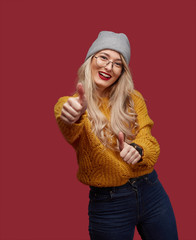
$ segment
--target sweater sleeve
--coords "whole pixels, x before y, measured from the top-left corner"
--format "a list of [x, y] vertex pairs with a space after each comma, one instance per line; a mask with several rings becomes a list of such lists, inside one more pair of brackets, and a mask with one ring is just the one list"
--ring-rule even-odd
[[136, 137], [133, 141], [135, 143], [141, 147], [143, 148], [143, 154], [142, 161], [136, 164], [134, 168], [152, 168], [155, 164], [157, 160], [160, 153], [160, 149], [159, 144], [156, 139], [152, 136], [151, 131], [151, 129], [154, 124], [154, 123], [149, 117], [145, 101], [141, 94], [137, 91], [134, 92], [136, 93], [132, 96], [133, 98], [135, 110], [138, 116], [139, 131]]
[[69, 97], [68, 96], [66, 97], [61, 97], [58, 101], [54, 107], [54, 113], [57, 121], [58, 127], [59, 125], [60, 130], [67, 141], [74, 147], [76, 147], [77, 143], [77, 141], [79, 138], [83, 129], [84, 124], [87, 114], [86, 112], [84, 113], [76, 123], [70, 124], [65, 123], [60, 117], [61, 115], [61, 111], [63, 107], [64, 103], [66, 103]]

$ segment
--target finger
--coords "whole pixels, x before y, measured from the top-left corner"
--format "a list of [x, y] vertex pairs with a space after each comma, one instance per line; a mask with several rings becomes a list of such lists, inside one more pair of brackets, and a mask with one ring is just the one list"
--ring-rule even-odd
[[62, 116], [66, 118], [67, 120], [68, 118], [68, 121], [72, 122], [76, 120], [77, 118], [77, 116], [72, 116], [69, 112], [62, 110]]
[[134, 156], [135, 150], [136, 152], [135, 148], [134, 148], [128, 144], [126, 143], [124, 143], [124, 147], [122, 151], [120, 153], [121, 158], [122, 157], [124, 161], [128, 161], [132, 156], [133, 154]]
[[85, 101], [85, 93], [82, 83], [78, 83], [76, 88], [79, 95], [79, 102], [82, 106]]
[[[80, 103], [78, 101], [79, 98], [77, 97], [75, 98], [69, 98], [68, 101], [67, 101], [70, 106], [77, 112], [81, 111], [82, 107]], [[67, 107], [68, 109], [68, 106]]]
[[73, 123], [69, 121], [65, 116], [61, 115], [60, 117], [65, 123], [69, 124]]
[[69, 104], [65, 103], [63, 106], [62, 111], [65, 115], [65, 112], [69, 112], [72, 116], [76, 117], [78, 114], [78, 112]]
[[129, 155], [130, 149], [131, 148], [126, 147], [125, 146], [121, 152], [120, 151], [120, 155], [125, 161], [125, 157], [127, 156], [128, 153]]
[[133, 154], [133, 152], [132, 151], [128, 151], [126, 155], [125, 155], [123, 159], [124, 159], [124, 161], [128, 162], [131, 158]]
[[133, 165], [133, 161], [135, 164], [138, 160], [139, 162], [139, 160], [141, 156], [136, 149], [135, 151], [133, 151], [131, 156], [129, 160], [126, 162], [130, 164], [132, 163]]
[[120, 131], [118, 137], [119, 143], [119, 147], [120, 151], [122, 151], [124, 147], [124, 134], [121, 132]]
[[135, 163], [139, 163], [137, 162], [141, 159], [141, 155], [137, 156], [133, 161], [132, 159], [132, 163], [131, 161], [132, 165], [137, 164]]

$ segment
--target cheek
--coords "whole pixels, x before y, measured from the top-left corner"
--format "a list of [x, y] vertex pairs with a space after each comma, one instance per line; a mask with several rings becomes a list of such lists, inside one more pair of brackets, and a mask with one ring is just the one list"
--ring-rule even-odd
[[94, 80], [97, 75], [97, 71], [94, 69], [92, 69], [91, 72], [92, 79]]
[[95, 77], [97, 73], [98, 69], [97, 71], [97, 68], [93, 62], [92, 61], [91, 68], [91, 73], [92, 77]]

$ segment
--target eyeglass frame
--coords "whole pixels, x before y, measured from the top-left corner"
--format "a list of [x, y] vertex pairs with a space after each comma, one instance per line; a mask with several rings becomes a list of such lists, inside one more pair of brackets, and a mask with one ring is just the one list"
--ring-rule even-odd
[[[102, 67], [106, 67], [109, 63], [112, 63], [112, 69], [113, 67], [115, 62], [110, 60], [105, 61], [108, 63], [104, 64], [106, 65]], [[120, 70], [121, 70], [125, 69], [124, 68], [122, 63], [122, 66], [117, 67], [116, 65], [116, 68]], [[98, 58], [102, 56], [94, 56], [96, 59], [97, 61], [97, 57]], [[106, 56], [106, 58], [107, 58], [107, 57]]]

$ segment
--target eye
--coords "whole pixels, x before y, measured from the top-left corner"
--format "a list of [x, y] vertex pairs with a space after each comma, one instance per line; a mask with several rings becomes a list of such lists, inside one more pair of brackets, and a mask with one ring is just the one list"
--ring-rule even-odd
[[122, 68], [123, 64], [122, 66], [122, 63], [118, 62], [115, 62], [114, 65], [119, 68]]
[[109, 59], [105, 56], [103, 55], [101, 55], [99, 56], [101, 60], [106, 61]]

